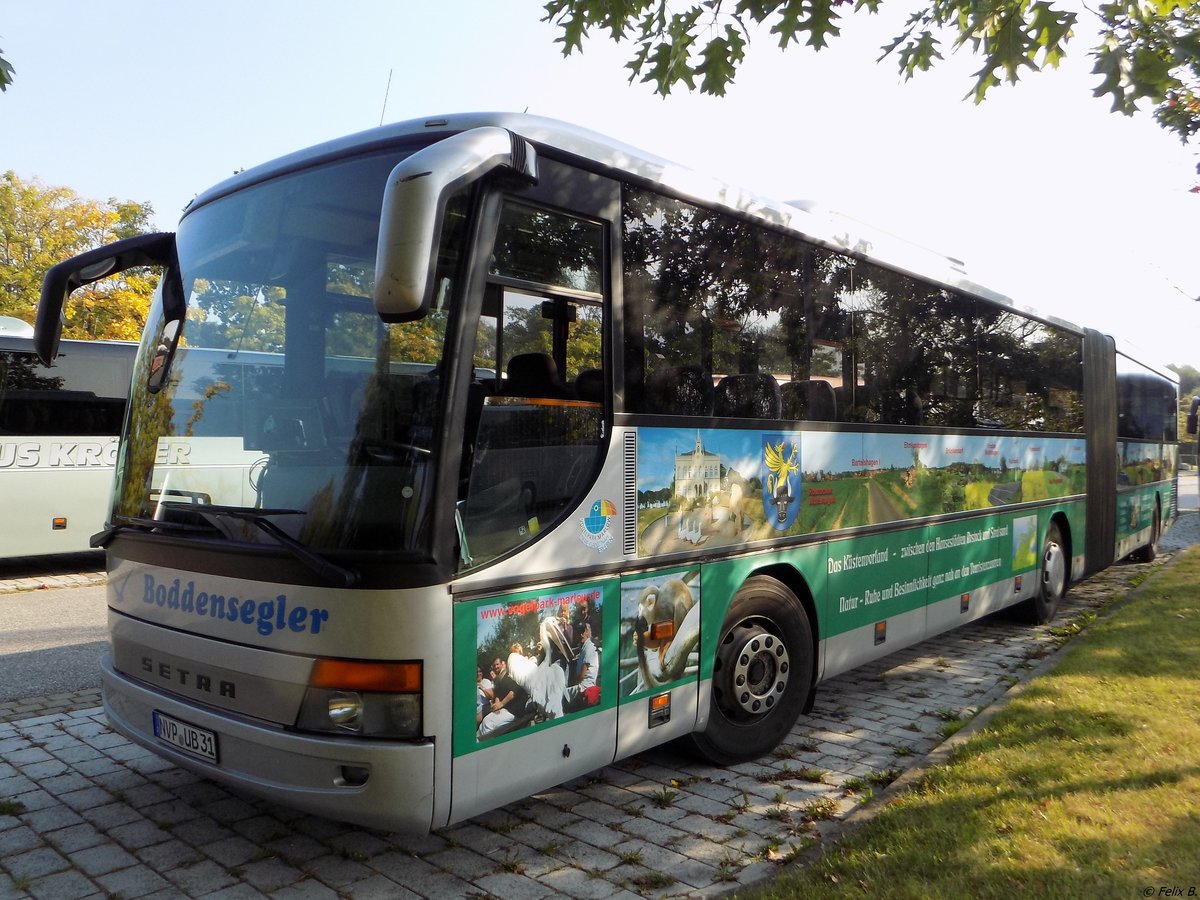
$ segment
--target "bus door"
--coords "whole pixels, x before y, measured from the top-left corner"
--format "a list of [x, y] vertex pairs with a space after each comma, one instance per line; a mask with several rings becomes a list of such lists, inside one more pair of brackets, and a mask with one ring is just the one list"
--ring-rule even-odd
[[[593, 557], [581, 556], [579, 510], [602, 468], [609, 435], [605, 366], [609, 231], [619, 208], [615, 183], [545, 159], [539, 161], [539, 183], [485, 205], [484, 218], [495, 223], [495, 242], [479, 251], [490, 261], [478, 304], [478, 319], [462, 337], [470, 362], [457, 512], [460, 574], [475, 573], [493, 585], [482, 599], [456, 600], [454, 618], [454, 710], [451, 821], [457, 821], [602, 767], [614, 759], [617, 712], [617, 622], [620, 612], [619, 577], [589, 572]], [[609, 501], [596, 500], [599, 520], [616, 514]]]

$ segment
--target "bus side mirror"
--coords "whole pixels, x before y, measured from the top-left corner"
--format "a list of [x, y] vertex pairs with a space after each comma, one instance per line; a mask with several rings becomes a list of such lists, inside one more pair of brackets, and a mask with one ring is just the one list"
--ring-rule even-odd
[[449, 198], [495, 170], [508, 171], [529, 184], [537, 181], [536, 152], [528, 142], [502, 127], [486, 126], [462, 132], [426, 147], [399, 163], [389, 176], [383, 199], [375, 271], [374, 305], [378, 315], [387, 323], [420, 319], [429, 310], [432, 299], [440, 238]]
[[1190, 411], [1186, 420], [1186, 430], [1188, 435], [1197, 435], [1198, 431], [1198, 413], [1200, 413], [1200, 396], [1194, 396], [1192, 400]]
[[[50, 268], [44, 277], [35, 325], [34, 347], [43, 365], [49, 365], [57, 355], [65, 305], [70, 292], [104, 278], [138, 266], [171, 266], [176, 260], [174, 233], [152, 233], [118, 241], [73, 257]], [[164, 285], [164, 305], [170, 299], [182, 304], [182, 291], [170, 290]], [[166, 310], [172, 318], [183, 319], [183, 307]]]
[[178, 319], [166, 321], [159, 336], [159, 340], [150, 364], [150, 370], [147, 380], [147, 390], [153, 394], [158, 393], [166, 383], [166, 379], [178, 345], [182, 322]]

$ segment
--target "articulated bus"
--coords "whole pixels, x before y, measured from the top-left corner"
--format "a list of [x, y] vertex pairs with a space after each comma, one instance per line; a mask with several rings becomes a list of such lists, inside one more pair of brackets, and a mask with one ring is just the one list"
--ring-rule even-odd
[[42, 366], [33, 348], [33, 328], [13, 317], [0, 317], [0, 494], [5, 509], [0, 517], [0, 559], [89, 551], [89, 538], [104, 527], [110, 504], [114, 465], [132, 372], [137, 343], [112, 341], [62, 341], [53, 367]]
[[[822, 680], [1008, 606], [1045, 623], [1071, 584], [1131, 553], [1149, 557], [1176, 515], [1175, 381], [1120, 351], [1108, 335], [1025, 312], [968, 277], [958, 263], [819, 212], [741, 192], [590, 132], [522, 114], [466, 114], [380, 127], [250, 169], [196, 197], [173, 233], [132, 238], [58, 264], [45, 277], [36, 340], [43, 359], [53, 359], [63, 306], [73, 288], [132, 265], [161, 265], [164, 274], [139, 348], [107, 529], [110, 652], [103, 660], [104, 709], [114, 728], [184, 768], [317, 814], [388, 829], [422, 831], [462, 820], [670, 740], [683, 739], [719, 765], [764, 755], [792, 730]], [[204, 432], [214, 439], [206, 466], [183, 469], [171, 448]], [[267, 354], [272, 364], [222, 370], [213, 360]]]

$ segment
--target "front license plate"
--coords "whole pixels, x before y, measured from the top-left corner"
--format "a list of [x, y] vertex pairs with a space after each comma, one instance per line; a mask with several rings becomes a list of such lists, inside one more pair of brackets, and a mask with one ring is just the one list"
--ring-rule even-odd
[[207, 760], [213, 763], [218, 762], [217, 747], [217, 738], [215, 733], [176, 719], [158, 711], [153, 711], [153, 730], [157, 738], [187, 753]]

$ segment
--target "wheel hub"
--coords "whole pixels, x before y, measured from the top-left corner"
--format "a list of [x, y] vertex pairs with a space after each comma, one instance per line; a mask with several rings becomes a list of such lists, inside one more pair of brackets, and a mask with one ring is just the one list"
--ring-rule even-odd
[[1060, 545], [1052, 543], [1045, 547], [1043, 558], [1042, 579], [1045, 590], [1045, 594], [1049, 597], [1060, 597], [1065, 590], [1066, 574], [1067, 569], [1065, 556]]
[[730, 656], [732, 664], [730, 683], [734, 701], [741, 710], [752, 715], [763, 715], [770, 711], [784, 692], [789, 678], [790, 661], [786, 646], [779, 638], [759, 628], [745, 628], [736, 653]]

